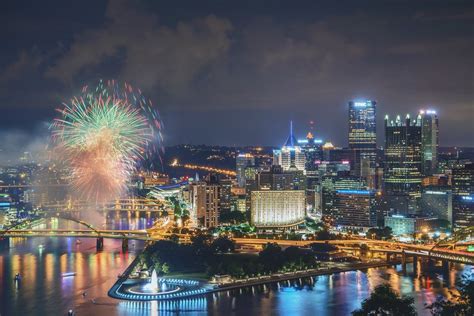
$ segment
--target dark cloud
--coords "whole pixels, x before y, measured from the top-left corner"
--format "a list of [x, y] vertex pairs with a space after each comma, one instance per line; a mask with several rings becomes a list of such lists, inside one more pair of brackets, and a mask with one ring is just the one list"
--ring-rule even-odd
[[[45, 27], [42, 41], [30, 38], [31, 45], [19, 44], [16, 49], [5, 50], [5, 56], [10, 56], [0, 76], [0, 104], [12, 118], [18, 112], [13, 107], [44, 108], [43, 113], [25, 120], [24, 126], [46, 118], [61, 100], [66, 100], [84, 84], [99, 78], [117, 78], [140, 87], [159, 107], [165, 119], [167, 143], [182, 142], [229, 144], [279, 144], [285, 139], [287, 121], [293, 118], [303, 134], [307, 120], [315, 120], [318, 134], [340, 145], [346, 143], [347, 101], [356, 98], [377, 99], [381, 132], [383, 114], [413, 113], [424, 107], [435, 107], [440, 114], [441, 142], [445, 145], [473, 145], [471, 123], [474, 119], [474, 63], [472, 57], [474, 32], [472, 4], [457, 0], [453, 5], [446, 2], [380, 1], [340, 2], [302, 1], [297, 4], [287, 1], [246, 1], [230, 4], [207, 1], [189, 3], [179, 1], [175, 3], [122, 1], [94, 2], [76, 9], [77, 14], [61, 6], [56, 9], [66, 15], [55, 14]], [[34, 21], [51, 17], [51, 13], [41, 12], [34, 17]], [[28, 43], [27, 33], [21, 33], [18, 43]], [[22, 16], [18, 13], [10, 23], [17, 25]], [[55, 23], [66, 31], [51, 29]]]
[[29, 74], [32, 70], [38, 68], [41, 63], [44, 59], [38, 53], [33, 50], [33, 52], [21, 51], [16, 61], [8, 65], [0, 75], [0, 83], [4, 83], [16, 80], [20, 78], [25, 75]]
[[70, 81], [82, 70], [89, 67], [98, 65], [106, 59], [121, 54], [125, 55], [120, 65], [119, 77], [131, 79], [145, 89], [158, 86], [167, 91], [179, 92], [189, 84], [200, 70], [225, 54], [230, 45], [228, 34], [232, 27], [230, 22], [212, 15], [183, 22], [178, 22], [175, 27], [168, 27], [159, 25], [157, 16], [135, 8], [124, 1], [112, 1], [107, 8], [106, 13], [107, 23], [99, 29], [88, 30], [76, 36], [70, 48], [47, 72], [47, 76], [56, 77], [62, 80]]

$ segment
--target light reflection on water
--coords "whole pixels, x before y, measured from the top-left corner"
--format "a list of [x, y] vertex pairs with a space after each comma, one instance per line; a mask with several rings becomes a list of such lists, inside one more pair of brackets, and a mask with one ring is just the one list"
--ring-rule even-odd
[[[419, 315], [430, 315], [424, 308], [424, 303], [431, 303], [439, 295], [450, 296], [449, 289], [453, 288], [457, 279], [463, 271], [467, 273], [471, 271], [471, 266], [456, 265], [448, 272], [437, 271], [420, 275], [415, 272], [412, 264], [408, 264], [405, 272], [401, 266], [394, 268], [370, 269], [364, 271], [356, 271], [259, 286], [226, 292], [217, 293], [203, 297], [179, 301], [161, 302], [137, 302], [121, 301], [109, 298], [106, 293], [121, 272], [128, 266], [143, 246], [142, 242], [130, 241], [130, 252], [123, 253], [120, 240], [105, 240], [103, 252], [96, 252], [94, 239], [82, 239], [79, 245], [74, 238], [39, 238], [25, 239], [18, 238], [10, 241], [10, 249], [0, 251], [0, 315], [65, 315], [71, 307], [80, 315], [173, 315], [177, 312], [187, 315], [225, 314], [270, 315], [349, 315], [370, 293], [377, 285], [387, 282], [401, 294], [414, 296]], [[106, 226], [121, 229], [140, 229], [148, 227], [153, 220], [149, 218], [122, 217], [110, 217]], [[13, 281], [14, 275], [19, 272], [24, 278], [19, 284]], [[61, 228], [75, 228], [74, 224], [60, 222]], [[61, 277], [64, 272], [77, 272], [75, 277]], [[38, 245], [44, 245], [43, 250]]]

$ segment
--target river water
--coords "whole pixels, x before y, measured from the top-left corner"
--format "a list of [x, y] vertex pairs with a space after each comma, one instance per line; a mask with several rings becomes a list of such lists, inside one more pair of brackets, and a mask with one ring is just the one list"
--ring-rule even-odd
[[[105, 240], [104, 250], [98, 253], [95, 248], [95, 239], [82, 239], [78, 244], [75, 238], [19, 238], [11, 239], [9, 249], [0, 250], [0, 315], [67, 315], [68, 309], [73, 309], [77, 315], [174, 315], [178, 313], [182, 315], [319, 315], [350, 315], [351, 311], [359, 307], [362, 300], [369, 296], [372, 289], [378, 285], [388, 281], [401, 294], [413, 296], [419, 315], [429, 315], [423, 304], [433, 302], [438, 295], [449, 296], [460, 276], [471, 272], [472, 266], [453, 265], [450, 271], [438, 271], [428, 272], [414, 271], [412, 264], [408, 264], [404, 272], [400, 266], [390, 268], [377, 268], [316, 277], [303, 280], [218, 293], [199, 298], [175, 302], [158, 303], [154, 302], [132, 302], [116, 300], [108, 297], [107, 292], [121, 272], [127, 267], [143, 247], [143, 242], [131, 241], [128, 252], [122, 253], [121, 240]], [[147, 227], [150, 223], [149, 219], [119, 218], [113, 220], [107, 225], [122, 229]], [[19, 282], [14, 281], [15, 273], [20, 273], [24, 278]], [[64, 272], [76, 272], [76, 276], [62, 277]]]

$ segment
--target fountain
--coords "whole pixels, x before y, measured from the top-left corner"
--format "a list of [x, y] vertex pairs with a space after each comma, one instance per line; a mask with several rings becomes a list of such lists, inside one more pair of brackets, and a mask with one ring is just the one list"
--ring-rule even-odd
[[159, 287], [158, 286], [158, 279], [157, 275], [156, 270], [153, 270], [151, 275], [150, 288], [156, 292], [158, 292]]
[[148, 282], [140, 282], [130, 285], [125, 285], [118, 295], [117, 298], [133, 298], [133, 300], [148, 300], [171, 299], [191, 295], [201, 294], [207, 291], [204, 289], [200, 288], [200, 282], [193, 280], [187, 280], [170, 278], [164, 279], [165, 278], [159, 279], [156, 271], [152, 270], [151, 276]]

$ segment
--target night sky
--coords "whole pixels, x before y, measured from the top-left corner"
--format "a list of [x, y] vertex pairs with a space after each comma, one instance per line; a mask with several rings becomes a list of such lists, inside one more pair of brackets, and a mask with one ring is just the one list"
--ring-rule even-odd
[[181, 143], [234, 145], [280, 145], [286, 140], [289, 119], [293, 119], [297, 135], [304, 136], [310, 119], [315, 122], [315, 135], [340, 146], [347, 146], [347, 102], [352, 99], [372, 99], [378, 102], [379, 145], [383, 144], [383, 118], [385, 114], [415, 114], [421, 108], [435, 108], [439, 113], [441, 145], [473, 146], [474, 98], [474, 1], [468, 1], [241, 1], [43, 1], [17, 1], [3, 1], [0, 5], [0, 54], [0, 140], [17, 136], [23, 141], [47, 133], [47, 124], [55, 115], [54, 109], [78, 92], [83, 85], [92, 83], [99, 79], [119, 79], [140, 88], [157, 105], [165, 124], [164, 132], [166, 145]]

